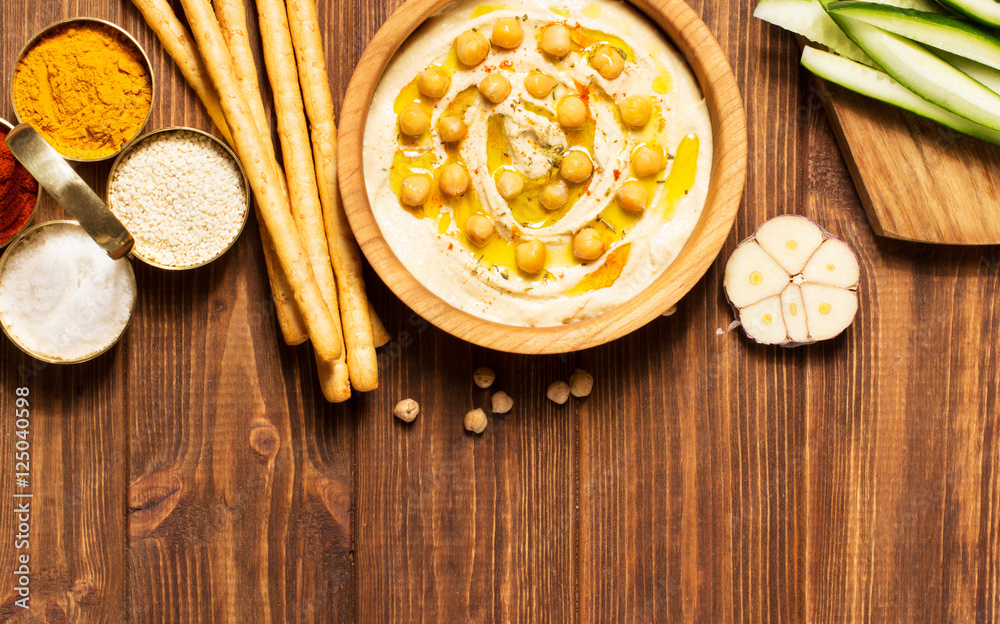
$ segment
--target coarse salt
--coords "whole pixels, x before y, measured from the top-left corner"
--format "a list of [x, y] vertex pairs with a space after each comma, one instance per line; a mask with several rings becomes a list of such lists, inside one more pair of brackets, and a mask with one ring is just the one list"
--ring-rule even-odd
[[127, 153], [112, 179], [109, 190], [109, 206], [135, 238], [135, 254], [155, 264], [179, 268], [197, 266], [213, 259], [229, 247], [240, 233], [247, 214], [247, 201], [243, 175], [236, 161], [223, 147], [207, 136], [187, 131], [173, 131], [153, 134]]
[[13, 339], [29, 351], [56, 360], [76, 361], [100, 352], [115, 342], [129, 322], [136, 294], [134, 275], [126, 259], [112, 260], [79, 225], [68, 223], [53, 223], [40, 228], [23, 238], [8, 250], [0, 280], [0, 319]]

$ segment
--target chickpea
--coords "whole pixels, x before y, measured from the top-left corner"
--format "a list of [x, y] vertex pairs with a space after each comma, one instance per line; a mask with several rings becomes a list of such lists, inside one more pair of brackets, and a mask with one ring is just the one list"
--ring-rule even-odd
[[585, 181], [593, 173], [593, 164], [590, 158], [584, 153], [580, 151], [572, 151], [564, 156], [560, 168], [560, 174], [562, 178], [568, 181], [577, 183]]
[[496, 378], [496, 375], [494, 371], [488, 367], [478, 367], [473, 373], [473, 380], [476, 386], [483, 389], [489, 388], [494, 382]]
[[623, 71], [625, 59], [620, 51], [609, 45], [606, 44], [599, 47], [595, 52], [591, 60], [592, 65], [602, 77], [608, 80], [612, 80], [618, 77]]
[[439, 136], [442, 142], [449, 143], [455, 142], [464, 138], [467, 132], [467, 126], [461, 118], [453, 116], [447, 116], [439, 119], [437, 128]]
[[560, 405], [564, 404], [568, 401], [570, 394], [570, 386], [564, 381], [560, 380], [552, 383], [548, 388], [546, 394], [548, 399]]
[[533, 240], [528, 242], [519, 244], [515, 250], [515, 256], [516, 262], [519, 268], [526, 273], [535, 274], [539, 273], [544, 267], [546, 259], [546, 249], [543, 243], [537, 240]]
[[499, 74], [490, 74], [480, 82], [479, 89], [485, 98], [493, 104], [498, 104], [502, 102], [507, 98], [511, 91], [511, 86], [509, 81], [503, 76]]
[[439, 181], [439, 188], [444, 195], [451, 197], [459, 196], [465, 193], [468, 187], [469, 181], [469, 177], [463, 166], [455, 162], [444, 167], [441, 171]]
[[618, 106], [623, 121], [628, 125], [634, 128], [640, 128], [646, 125], [649, 119], [652, 108], [648, 98], [640, 96], [630, 96], [621, 101]]
[[548, 75], [541, 73], [533, 73], [525, 78], [524, 85], [529, 94], [538, 99], [547, 97], [556, 84], [556, 80]]
[[587, 115], [587, 109], [586, 105], [581, 98], [575, 95], [570, 95], [562, 100], [557, 107], [557, 117], [560, 124], [565, 128], [573, 129], [582, 127], [586, 121]]
[[487, 243], [494, 233], [494, 225], [492, 220], [486, 216], [478, 215], [473, 215], [468, 218], [464, 226], [464, 231], [467, 238], [475, 245], [481, 247]]
[[477, 408], [467, 413], [464, 420], [464, 426], [466, 430], [481, 435], [488, 425], [488, 420], [483, 408]]
[[523, 40], [524, 34], [519, 21], [513, 18], [505, 18], [495, 22], [492, 33], [492, 42], [500, 48], [511, 49], [517, 48]]
[[432, 99], [439, 99], [447, 94], [451, 80], [450, 76], [440, 67], [431, 67], [419, 73], [417, 77], [417, 86], [420, 93], [425, 96]]
[[639, 177], [648, 177], [656, 174], [664, 168], [662, 153], [658, 150], [644, 145], [637, 148], [632, 155], [632, 163], [635, 173]]
[[505, 391], [500, 391], [492, 395], [491, 400], [491, 411], [495, 414], [504, 414], [509, 412], [513, 406], [513, 400]]
[[408, 398], [399, 402], [394, 409], [393, 413], [396, 417], [405, 422], [411, 422], [416, 418], [419, 413], [419, 404], [413, 399]]
[[497, 188], [500, 194], [505, 200], [510, 201], [517, 197], [523, 191], [524, 185], [523, 177], [514, 171], [506, 170], [501, 173], [497, 179]]
[[569, 191], [565, 183], [560, 181], [548, 185], [543, 190], [540, 198], [540, 202], [544, 208], [550, 211], [554, 211], [563, 207], [568, 200]]
[[573, 241], [573, 247], [574, 255], [579, 259], [586, 261], [591, 261], [600, 257], [604, 251], [604, 243], [595, 229], [591, 228], [584, 228], [575, 235]]
[[459, 61], [466, 66], [475, 66], [483, 62], [489, 53], [490, 49], [490, 44], [486, 37], [475, 31], [467, 31], [456, 37], [456, 51]]
[[564, 25], [560, 24], [554, 24], [545, 28], [542, 35], [540, 46], [543, 51], [555, 57], [560, 58], [565, 56], [569, 53], [571, 46], [570, 30]]
[[581, 369], [576, 369], [570, 378], [569, 383], [570, 391], [573, 396], [578, 398], [582, 398], [590, 395], [592, 391], [594, 383], [593, 376], [587, 372]]
[[399, 127], [401, 132], [405, 135], [412, 137], [418, 137], [428, 130], [429, 121], [421, 106], [417, 103], [411, 103], [404, 108], [399, 115]]
[[431, 180], [427, 175], [410, 175], [403, 181], [400, 194], [400, 198], [403, 203], [408, 206], [414, 207], [423, 205], [427, 200], [429, 196], [431, 187]]
[[630, 181], [622, 185], [617, 192], [617, 198], [621, 206], [626, 210], [633, 212], [642, 212], [646, 207], [648, 199], [648, 193], [645, 187], [637, 181]]

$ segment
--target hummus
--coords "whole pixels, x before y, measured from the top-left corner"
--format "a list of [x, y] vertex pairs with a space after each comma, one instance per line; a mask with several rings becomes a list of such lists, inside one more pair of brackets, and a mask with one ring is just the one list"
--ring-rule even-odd
[[[364, 141], [364, 172], [370, 203], [384, 238], [407, 269], [433, 293], [455, 307], [485, 319], [518, 326], [556, 325], [593, 317], [641, 293], [673, 261], [693, 231], [705, 203], [712, 161], [712, 133], [707, 107], [692, 72], [659, 30], [631, 6], [615, 0], [490, 4], [462, 1], [450, 4], [424, 23], [401, 47], [382, 76], [367, 118]], [[479, 34], [485, 59], [472, 66], [459, 61], [456, 38], [471, 31]], [[582, 180], [560, 168], [565, 157], [573, 153], [587, 155], [593, 171]], [[560, 57], [543, 50], [545, 29], [559, 24], [569, 52]], [[510, 92], [494, 104], [480, 91], [485, 78], [498, 75], [506, 78]], [[441, 119], [464, 121], [461, 140], [443, 143]], [[627, 97], [647, 101], [645, 123], [631, 125]], [[429, 68], [437, 74], [436, 97], [428, 97], [417, 76]], [[538, 242], [545, 246], [541, 267], [529, 265], [518, 249], [532, 244], [536, 262]], [[543, 95], [525, 84], [541, 73], [555, 86]], [[497, 180], [510, 171], [524, 183], [516, 194]], [[494, 228], [487, 239], [470, 234], [469, 219]], [[626, 183], [644, 199], [638, 208], [618, 193]], [[542, 201], [547, 188], [562, 186], [563, 202]], [[467, 189], [455, 188], [456, 164], [467, 173]], [[584, 114], [583, 124], [567, 122], [563, 110]], [[663, 163], [650, 169], [647, 156], [656, 151]], [[519, 45], [510, 46], [510, 30], [524, 33]], [[608, 69], [608, 57], [619, 63], [618, 73]], [[496, 38], [498, 21], [508, 39]]]

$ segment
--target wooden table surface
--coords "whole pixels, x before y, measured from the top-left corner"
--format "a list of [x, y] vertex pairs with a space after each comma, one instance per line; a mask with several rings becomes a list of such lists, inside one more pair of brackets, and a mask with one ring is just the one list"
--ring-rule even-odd
[[[369, 273], [369, 293], [396, 340], [380, 351], [381, 389], [336, 407], [323, 402], [309, 350], [280, 344], [254, 224], [222, 260], [193, 272], [171, 273], [135, 264], [140, 294], [132, 325], [120, 346], [91, 364], [43, 367], [0, 338], [0, 620], [19, 622], [533, 622], [993, 622], [1000, 619], [1000, 252], [995, 248], [943, 248], [874, 238], [792, 37], [752, 18], [753, 1], [704, 0], [693, 4], [717, 36], [733, 67], [746, 102], [750, 171], [743, 205], [721, 258], [766, 218], [790, 211], [813, 217], [856, 249], [862, 262], [861, 313], [844, 337], [794, 351], [752, 345], [739, 332], [717, 335], [733, 318], [721, 292], [721, 259], [678, 307], [677, 313], [607, 346], [565, 356], [521, 357], [475, 348], [426, 325]], [[148, 128], [185, 124], [208, 129], [207, 117], [136, 11], [127, 0], [5, 0], [0, 6], [0, 74], [5, 94], [16, 55], [30, 35], [54, 20], [76, 15], [100, 16], [125, 26], [147, 48], [159, 88]], [[338, 104], [364, 45], [400, 0], [320, 0], [331, 74]], [[473, 368], [490, 365], [516, 406], [478, 438], [462, 430], [463, 413], [489, 399], [470, 382]], [[30, 389], [32, 457], [29, 488], [15, 488], [15, 389]], [[559, 407], [544, 398], [545, 387], [581, 366], [597, 380], [592, 397]], [[31, 492], [30, 549], [15, 550], [17, 492]], [[16, 606], [14, 556], [30, 553], [30, 611]], [[392, 406], [405, 396], [419, 400], [423, 412], [410, 426], [392, 418]], [[78, 167], [101, 190], [110, 165]], [[40, 217], [64, 213], [47, 197]], [[0, 115], [13, 116], [5, 96]]]

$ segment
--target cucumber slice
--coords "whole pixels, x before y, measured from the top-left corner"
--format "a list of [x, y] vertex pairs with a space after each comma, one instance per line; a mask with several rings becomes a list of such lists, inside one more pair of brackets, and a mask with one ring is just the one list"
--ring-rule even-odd
[[996, 27], [1000, 27], [1000, 2], [993, 0], [939, 0], [940, 4], [953, 10], [958, 13], [965, 15], [984, 24]]
[[[802, 36], [825, 47], [830, 51], [866, 64], [875, 65], [843, 32], [828, 15], [819, 0], [760, 0], [754, 12], [753, 16]], [[934, 0], [875, 0], [875, 3], [918, 10], [931, 13], [943, 11]]]
[[1000, 69], [1000, 38], [959, 18], [861, 1], [831, 2], [827, 7], [828, 11], [861, 21], [915, 41]]
[[888, 74], [904, 86], [926, 100], [982, 126], [1000, 131], [1000, 96], [934, 54], [919, 44], [861, 21], [846, 17], [831, 9], [830, 16], [855, 43]]
[[839, 56], [810, 47], [803, 49], [801, 63], [813, 73], [824, 79], [866, 96], [891, 104], [940, 123], [955, 130], [1000, 146], [1000, 133], [978, 125], [948, 111], [921, 98], [883, 72]]
[[831, 51], [851, 59], [868, 64], [874, 64], [843, 32], [830, 17], [818, 0], [760, 0], [753, 14], [758, 18], [802, 36], [815, 43], [821, 44]]
[[946, 14], [947, 12], [942, 6], [933, 0], [873, 0], [875, 3], [899, 7], [899, 8], [910, 9], [938, 14]]
[[982, 64], [972, 60], [942, 51], [938, 51], [939, 56], [957, 68], [996, 93], [1000, 94], [1000, 70]]

